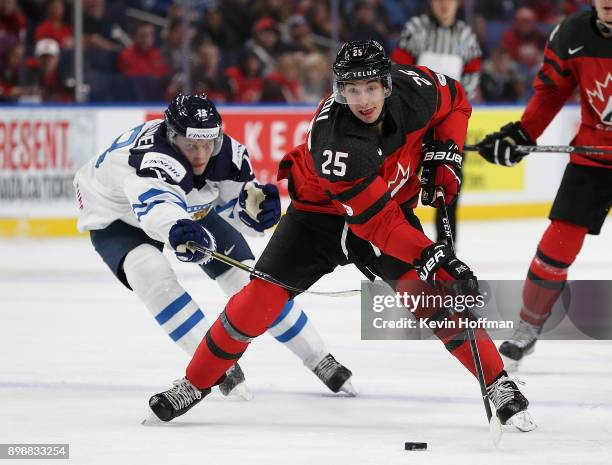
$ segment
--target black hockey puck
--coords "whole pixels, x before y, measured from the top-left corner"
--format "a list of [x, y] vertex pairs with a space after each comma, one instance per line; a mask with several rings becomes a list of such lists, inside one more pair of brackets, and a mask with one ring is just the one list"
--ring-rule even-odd
[[405, 450], [427, 450], [427, 443], [425, 442], [405, 442]]

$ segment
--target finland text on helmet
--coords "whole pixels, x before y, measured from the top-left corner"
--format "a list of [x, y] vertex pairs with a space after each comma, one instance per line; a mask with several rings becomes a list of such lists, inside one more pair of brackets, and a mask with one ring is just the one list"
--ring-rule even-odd
[[338, 53], [333, 66], [333, 88], [335, 100], [340, 103], [347, 103], [346, 97], [343, 93], [344, 83], [351, 81], [366, 80], [364, 81], [379, 80], [384, 86], [385, 98], [391, 94], [392, 84], [390, 73], [391, 62], [387, 56], [383, 47], [376, 40], [365, 40], [363, 41], [350, 41], [344, 44]]
[[219, 153], [223, 140], [222, 119], [213, 102], [209, 100], [206, 94], [192, 95], [178, 94], [170, 103], [168, 107], [165, 111], [165, 120], [168, 131], [168, 138], [171, 143], [176, 135], [180, 135], [189, 139], [204, 140], [214, 140], [214, 145], [213, 156]]

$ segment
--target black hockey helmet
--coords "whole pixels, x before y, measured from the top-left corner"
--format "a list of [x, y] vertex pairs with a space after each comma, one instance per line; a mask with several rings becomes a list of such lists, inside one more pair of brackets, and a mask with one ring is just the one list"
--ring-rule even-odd
[[172, 140], [175, 134], [181, 135], [189, 139], [202, 140], [214, 140], [214, 144], [213, 157], [220, 151], [223, 140], [222, 119], [213, 102], [208, 98], [206, 94], [192, 95], [187, 95], [180, 93], [170, 102], [168, 107], [165, 111], [165, 120], [168, 130], [169, 141]]
[[385, 98], [391, 94], [392, 86], [390, 74], [391, 62], [382, 46], [376, 40], [362, 40], [360, 41], [350, 41], [344, 44], [338, 53], [333, 66], [333, 78], [334, 94], [335, 100], [341, 103], [347, 103], [345, 98], [341, 93], [344, 83], [348, 81], [380, 79], [385, 89]]

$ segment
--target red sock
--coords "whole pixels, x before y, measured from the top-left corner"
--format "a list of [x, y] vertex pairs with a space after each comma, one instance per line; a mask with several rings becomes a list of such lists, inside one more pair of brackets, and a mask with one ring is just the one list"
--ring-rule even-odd
[[523, 303], [520, 315], [522, 320], [537, 326], [542, 326], [550, 314], [555, 303], [562, 292], [567, 280], [568, 269], [574, 261], [582, 246], [588, 228], [557, 220], [553, 220], [546, 230], [538, 246], [536, 254], [531, 263], [523, 289]]
[[280, 313], [289, 298], [288, 294], [283, 288], [258, 279], [254, 279], [238, 293], [231, 298], [225, 309], [211, 327], [198, 347], [186, 370], [186, 376], [189, 381], [200, 389], [208, 388], [220, 382], [228, 369], [237, 362], [247, 348], [252, 339], [266, 331], [270, 325]]
[[[470, 342], [465, 329], [459, 327], [458, 321], [461, 315], [454, 312], [451, 316], [446, 316], [446, 320], [456, 321], [455, 328], [444, 328], [433, 331], [435, 335], [442, 341], [449, 352], [476, 377], [476, 371], [471, 351]], [[485, 382], [488, 385], [498, 377], [503, 369], [503, 362], [496, 347], [486, 332], [479, 329], [474, 332], [481, 361]], [[419, 279], [415, 270], [411, 270], [402, 276], [396, 290], [400, 292], [425, 293], [432, 295], [436, 291]], [[444, 309], [417, 309], [414, 314], [418, 319], [428, 318], [432, 320], [442, 319], [446, 313]]]

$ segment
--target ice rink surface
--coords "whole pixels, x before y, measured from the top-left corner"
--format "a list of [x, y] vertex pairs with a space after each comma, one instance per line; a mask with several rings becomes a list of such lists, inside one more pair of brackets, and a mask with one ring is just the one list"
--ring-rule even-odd
[[[339, 299], [305, 296], [298, 298], [336, 357], [354, 371], [353, 381], [361, 394], [356, 399], [333, 395], [287, 350], [266, 334], [254, 342], [241, 362], [255, 398], [249, 402], [227, 399], [216, 392], [174, 423], [156, 427], [141, 426], [150, 394], [169, 388], [171, 380], [182, 377], [188, 358], [164, 333], [139, 301], [109, 273], [86, 239], [44, 240], [0, 240], [0, 443], [70, 443], [71, 464], [305, 464], [309, 465], [366, 464], [487, 464], [597, 464], [612, 463], [612, 342], [541, 341], [520, 374], [538, 429], [532, 433], [506, 432], [499, 452], [490, 442], [478, 384], [437, 341], [360, 341], [359, 297]], [[459, 255], [484, 279], [522, 279], [547, 222], [543, 220], [460, 224]], [[589, 237], [570, 274], [570, 279], [612, 279], [612, 228], [608, 220], [600, 237]], [[226, 301], [214, 283], [193, 265], [175, 263], [180, 279], [212, 322]], [[341, 268], [314, 286], [326, 290], [349, 288], [359, 285], [360, 273], [352, 267]], [[424, 452], [403, 451], [404, 441], [427, 442], [430, 449]], [[258, 253], [266, 241], [258, 239], [253, 245]]]

